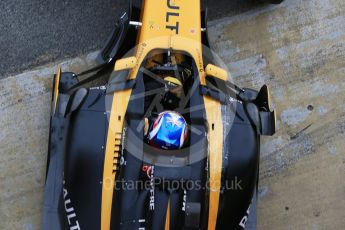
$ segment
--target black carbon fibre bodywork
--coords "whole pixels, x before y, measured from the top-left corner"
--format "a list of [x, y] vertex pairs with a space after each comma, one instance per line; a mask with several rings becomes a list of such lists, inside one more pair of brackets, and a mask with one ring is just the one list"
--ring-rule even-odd
[[[100, 223], [100, 216], [104, 150], [108, 125], [106, 109], [106, 91], [104, 87], [95, 87], [90, 89], [84, 97], [74, 109], [69, 111], [60, 107], [70, 104], [63, 100], [64, 94], [60, 93], [59, 114], [52, 118], [49, 165], [47, 178], [45, 206], [44, 229], [71, 229], [77, 225], [82, 229], [99, 229]], [[150, 222], [149, 229], [160, 229], [164, 228], [165, 214], [169, 193], [171, 202], [171, 209], [176, 211], [171, 213], [172, 229], [207, 229], [207, 191], [204, 187], [206, 182], [206, 158], [197, 162], [172, 165], [174, 167], [155, 166], [155, 178], [161, 180], [156, 183], [155, 194], [156, 208], [154, 213], [147, 210], [150, 192], [150, 187], [142, 190], [130, 189], [119, 189], [116, 193], [116, 198], [113, 202], [111, 229], [138, 229], [144, 224], [138, 220]], [[226, 229], [230, 226], [234, 229], [243, 229], [239, 226], [247, 221], [247, 212], [255, 194], [257, 184], [259, 160], [259, 140], [260, 130], [249, 114], [260, 114], [258, 108], [254, 103], [238, 101], [223, 105], [223, 117], [228, 133], [224, 139], [222, 189], [217, 229]], [[142, 158], [137, 158], [138, 154], [131, 154], [132, 148], [125, 143], [122, 159], [126, 163], [121, 166], [117, 184], [121, 188], [123, 181], [148, 181], [141, 169], [146, 165], [154, 165], [145, 158], [145, 149], [142, 143], [134, 141], [137, 149], [143, 149]], [[205, 112], [196, 112], [190, 111], [188, 115], [192, 127], [201, 131], [198, 135], [192, 132], [190, 141], [199, 143], [188, 151], [185, 155], [192, 156], [195, 152], [206, 155], [207, 149]], [[144, 115], [144, 99], [140, 97], [130, 102], [127, 113], [128, 130], [126, 134], [126, 140], [144, 139], [142, 130], [136, 131]], [[164, 183], [172, 180], [193, 181], [200, 181], [202, 188], [186, 191], [187, 199], [183, 201], [185, 192], [182, 188], [176, 190], [164, 187]], [[195, 224], [186, 215], [186, 211], [180, 211], [184, 205], [199, 207], [194, 215], [200, 220]], [[189, 108], [203, 104], [202, 93], [196, 88], [190, 100]], [[143, 82], [137, 81], [133, 90], [133, 96], [145, 90]], [[68, 73], [64, 73], [61, 78], [74, 76]], [[67, 100], [75, 100], [72, 95]], [[236, 106], [236, 113], [231, 109]], [[50, 189], [55, 187], [55, 193]], [[253, 90], [251, 94], [257, 93]]]

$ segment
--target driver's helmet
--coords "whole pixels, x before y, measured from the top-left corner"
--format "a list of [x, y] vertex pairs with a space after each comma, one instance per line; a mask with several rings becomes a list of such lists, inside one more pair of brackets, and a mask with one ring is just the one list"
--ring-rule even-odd
[[182, 115], [176, 112], [172, 111], [166, 111], [159, 114], [157, 118], [149, 128], [147, 133], [147, 137], [148, 143], [152, 146], [163, 149], [172, 150], [181, 149], [185, 142], [186, 142], [188, 131], [187, 123]]

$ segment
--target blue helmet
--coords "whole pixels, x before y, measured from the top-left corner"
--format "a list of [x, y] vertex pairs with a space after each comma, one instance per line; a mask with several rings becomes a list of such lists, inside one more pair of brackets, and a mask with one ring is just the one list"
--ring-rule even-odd
[[176, 112], [172, 111], [166, 111], [161, 113], [160, 113], [158, 117], [151, 126], [148, 131], [148, 143], [153, 146], [160, 148], [169, 150], [180, 149], [183, 145], [187, 139], [188, 129], [187, 124], [183, 116]]

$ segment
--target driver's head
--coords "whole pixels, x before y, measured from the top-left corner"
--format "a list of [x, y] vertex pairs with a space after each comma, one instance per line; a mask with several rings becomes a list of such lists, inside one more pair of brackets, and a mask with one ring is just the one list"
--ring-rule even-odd
[[158, 148], [171, 150], [178, 149], [182, 148], [187, 138], [188, 129], [187, 124], [183, 116], [176, 112], [172, 111], [166, 111], [161, 113], [160, 113], [156, 120], [150, 125], [147, 135], [147, 140], [150, 145]]

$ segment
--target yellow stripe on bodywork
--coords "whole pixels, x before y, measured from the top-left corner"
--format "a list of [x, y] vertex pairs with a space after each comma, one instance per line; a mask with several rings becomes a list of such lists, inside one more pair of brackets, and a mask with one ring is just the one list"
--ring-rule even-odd
[[115, 180], [118, 162], [120, 157], [123, 127], [126, 112], [132, 90], [128, 88], [127, 90], [119, 91], [114, 93], [113, 96], [112, 106], [110, 114], [108, 132], [105, 154], [104, 167], [103, 173], [102, 194], [101, 219], [101, 230], [110, 230], [111, 217], [112, 203], [115, 195], [113, 194], [114, 190]]
[[59, 68], [57, 73], [55, 77], [54, 87], [53, 104], [54, 105], [53, 109], [53, 113], [54, 115], [56, 110], [57, 104], [59, 91], [59, 87], [61, 72], [61, 68]]
[[116, 61], [114, 70], [117, 71], [129, 69], [131, 69], [136, 66], [137, 61], [136, 57], [130, 57], [126, 58], [120, 59]]
[[221, 182], [222, 168], [222, 162], [223, 140], [223, 128], [221, 112], [221, 106], [219, 102], [206, 96], [204, 98], [204, 102], [207, 116], [208, 124], [209, 160], [209, 207], [208, 226], [208, 230], [214, 230], [216, 227], [218, 213], [220, 193]]
[[170, 199], [169, 197], [168, 204], [166, 214], [165, 229], [166, 230], [170, 230]]

